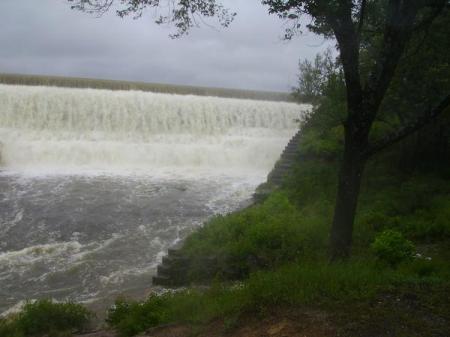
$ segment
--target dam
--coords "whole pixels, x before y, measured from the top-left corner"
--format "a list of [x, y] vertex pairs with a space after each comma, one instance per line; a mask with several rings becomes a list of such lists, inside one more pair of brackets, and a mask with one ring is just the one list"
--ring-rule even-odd
[[88, 303], [123, 294], [143, 294], [147, 291], [161, 258], [168, 248], [185, 237], [212, 216], [232, 211], [248, 203], [256, 187], [264, 181], [288, 141], [298, 130], [297, 120], [308, 110], [310, 106], [284, 102], [134, 91], [0, 84], [0, 313], [27, 299], [50, 298]]

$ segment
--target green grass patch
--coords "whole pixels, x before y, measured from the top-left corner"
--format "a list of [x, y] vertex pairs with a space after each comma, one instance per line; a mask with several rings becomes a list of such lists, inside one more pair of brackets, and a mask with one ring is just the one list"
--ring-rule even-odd
[[206, 272], [201, 269], [204, 268], [204, 259], [199, 259], [196, 265], [196, 257], [214, 256], [215, 276], [227, 279], [245, 278], [254, 270], [275, 268], [287, 262], [321, 257], [326, 246], [327, 230], [326, 220], [319, 214], [313, 214], [307, 209], [302, 210], [292, 204], [284, 193], [275, 193], [261, 204], [246, 209], [226, 216], [217, 216], [209, 222], [202, 228], [187, 239], [181, 253], [192, 258], [193, 262], [190, 272], [193, 280], [201, 278]]
[[334, 308], [338, 302], [343, 306], [351, 306], [352, 302], [368, 302], [381, 292], [390, 290], [392, 287], [418, 285], [436, 285], [444, 283], [447, 276], [446, 271], [450, 265], [439, 265], [429, 261], [434, 266], [428, 266], [431, 272], [423, 272], [424, 267], [415, 265], [416, 261], [409, 262], [395, 269], [374, 260], [370, 261], [356, 259], [342, 263], [329, 264], [325, 261], [319, 261], [302, 264], [292, 263], [270, 271], [260, 271], [252, 274], [245, 281], [237, 283], [215, 283], [207, 290], [191, 289], [151, 297], [142, 302], [119, 300], [109, 312], [107, 322], [123, 336], [133, 336], [155, 326], [172, 323], [205, 324], [219, 317], [225, 321], [247, 314], [265, 314], [275, 308], [307, 306], [320, 309]]

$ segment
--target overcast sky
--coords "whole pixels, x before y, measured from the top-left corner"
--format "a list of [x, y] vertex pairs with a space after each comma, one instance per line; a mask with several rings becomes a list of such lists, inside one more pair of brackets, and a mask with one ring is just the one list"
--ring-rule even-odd
[[290, 42], [281, 41], [284, 23], [274, 16], [269, 16], [259, 0], [225, 0], [225, 4], [237, 12], [238, 16], [229, 29], [214, 29], [204, 26], [191, 32], [189, 36], [174, 41], [168, 37], [174, 28], [157, 26], [149, 13], [138, 20], [117, 18], [112, 12], [99, 19], [70, 9], [70, 5], [64, 0], [0, 0], [0, 72], [57, 75], [144, 81], [191, 85], [267, 90], [288, 91], [295, 83], [299, 58], [311, 58], [331, 44], [308, 31]]

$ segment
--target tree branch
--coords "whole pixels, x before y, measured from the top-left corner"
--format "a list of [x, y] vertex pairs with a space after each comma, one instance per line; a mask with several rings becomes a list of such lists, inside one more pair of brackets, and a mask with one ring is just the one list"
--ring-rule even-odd
[[434, 8], [433, 14], [427, 18], [426, 24], [430, 25], [442, 11], [447, 0], [412, 0], [408, 1], [394, 0], [389, 0], [386, 26], [383, 39], [383, 44], [379, 55], [365, 87], [364, 91], [367, 95], [368, 99], [366, 109], [375, 117], [376, 113], [389, 86], [401, 57], [413, 33], [416, 29], [416, 19], [419, 11], [427, 7]]
[[339, 47], [341, 60], [344, 71], [344, 75], [346, 86], [348, 107], [349, 109], [349, 116], [360, 118], [357, 116], [352, 116], [362, 110], [359, 105], [362, 101], [362, 88], [360, 76], [359, 59], [359, 40], [352, 17], [352, 1], [342, 1], [338, 3], [337, 11], [327, 14], [326, 19], [332, 28]]
[[382, 45], [374, 66], [370, 74], [364, 90], [368, 98], [366, 110], [368, 114], [374, 118], [391, 81], [401, 57], [411, 36], [412, 28], [416, 16], [418, 11], [418, 1], [416, 0], [405, 2], [398, 0], [390, 0], [388, 6], [388, 11]]
[[115, 4], [117, 4], [116, 13], [119, 17], [124, 17], [130, 15], [134, 18], [140, 18], [145, 8], [152, 8], [156, 11], [161, 8], [169, 9], [167, 15], [157, 15], [155, 22], [158, 24], [171, 24], [176, 28], [176, 32], [169, 35], [174, 38], [187, 35], [190, 29], [198, 25], [196, 20], [203, 17], [208, 18], [216, 17], [220, 25], [224, 27], [228, 27], [234, 19], [236, 13], [230, 11], [221, 4], [220, 0], [123, 0], [66, 0], [72, 4], [70, 8], [91, 14], [102, 15], [109, 10]]
[[367, 157], [370, 157], [375, 154], [396, 143], [402, 140], [430, 123], [441, 115], [450, 105], [450, 92], [441, 102], [432, 109], [426, 113], [421, 116], [412, 123], [392, 133], [386, 137], [379, 141], [369, 146], [368, 150], [363, 154]]

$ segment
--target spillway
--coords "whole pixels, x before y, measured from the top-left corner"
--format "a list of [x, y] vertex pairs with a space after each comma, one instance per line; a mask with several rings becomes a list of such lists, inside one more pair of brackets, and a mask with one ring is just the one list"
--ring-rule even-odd
[[10, 86], [1, 85], [0, 90], [0, 134], [2, 166], [7, 169], [31, 171], [75, 172], [84, 170], [117, 172], [130, 171], [145, 173], [175, 172], [180, 173], [193, 172], [201, 170], [213, 173], [251, 170], [264, 174], [270, 169], [290, 136], [295, 132], [296, 122], [302, 112], [302, 106], [291, 103], [272, 102], [148, 93], [133, 91], [118, 91], [40, 87]]
[[87, 302], [104, 301], [120, 294], [142, 294], [148, 291], [155, 268], [167, 248], [182, 239], [214, 214], [224, 213], [237, 209], [248, 201], [256, 186], [263, 181], [291, 136], [296, 132], [298, 119], [308, 110], [308, 106], [291, 103], [225, 98], [176, 95], [134, 91], [119, 91], [31, 86], [0, 85], [0, 238], [0, 313], [27, 299], [47, 297]]

